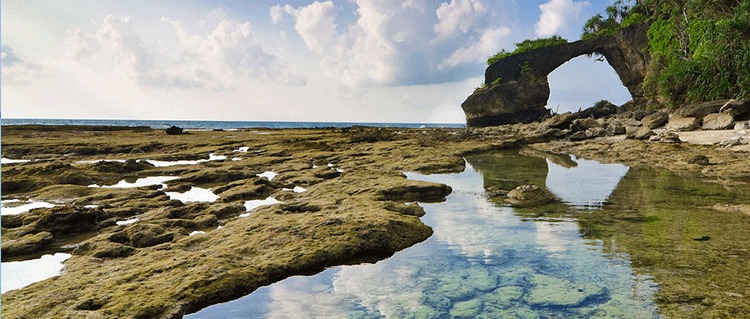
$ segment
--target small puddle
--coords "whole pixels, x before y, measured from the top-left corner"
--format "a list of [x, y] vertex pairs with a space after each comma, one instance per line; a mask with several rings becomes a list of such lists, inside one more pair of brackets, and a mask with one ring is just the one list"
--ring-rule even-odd
[[38, 208], [49, 208], [57, 206], [57, 205], [51, 203], [40, 201], [23, 201], [12, 199], [10, 200], [2, 200], [2, 206], [0, 210], [1, 215], [15, 215], [27, 212], [33, 209]]
[[94, 184], [87, 187], [95, 188], [132, 188], [148, 186], [157, 185], [162, 185], [162, 188], [166, 186], [162, 183], [172, 180], [180, 178], [176, 176], [150, 176], [152, 177], [139, 178], [132, 182], [128, 182], [127, 180], [123, 180], [113, 185], [102, 185], [102, 186]]
[[197, 187], [191, 187], [191, 189], [186, 192], [182, 193], [176, 192], [165, 192], [170, 199], [174, 199], [179, 200], [184, 203], [191, 202], [215, 202], [220, 196], [214, 194], [211, 190], [203, 188]]
[[56, 253], [52, 255], [44, 255], [40, 258], [31, 260], [8, 262], [2, 262], [1, 286], [2, 286], [1, 292], [4, 293], [8, 291], [22, 288], [36, 282], [59, 275], [63, 268], [63, 262], [72, 256], [70, 254], [62, 253]]
[[252, 211], [255, 209], [259, 207], [283, 203], [283, 202], [277, 200], [273, 197], [268, 197], [268, 198], [261, 200], [253, 200], [245, 201], [244, 205], [246, 209], [247, 213], [242, 213], [244, 214], [239, 215], [239, 217], [246, 217], [250, 216]]
[[6, 158], [2, 157], [4, 158], [0, 158], [0, 164], [9, 164], [24, 163], [31, 162], [31, 160], [17, 159], [12, 159]]
[[264, 178], [264, 177], [270, 181], [274, 179], [278, 174], [278, 173], [270, 171], [265, 171], [265, 172], [255, 175], [262, 178]]
[[226, 160], [228, 156], [220, 155], [215, 155], [215, 153], [209, 153], [209, 159], [193, 160], [185, 160], [171, 161], [149, 160], [143, 160], [157, 167], [164, 167], [184, 165], [194, 165], [207, 162], [214, 161], [219, 161]]

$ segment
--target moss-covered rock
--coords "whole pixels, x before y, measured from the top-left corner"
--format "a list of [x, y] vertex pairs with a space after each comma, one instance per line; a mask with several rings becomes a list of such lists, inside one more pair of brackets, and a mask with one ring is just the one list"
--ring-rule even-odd
[[541, 274], [535, 274], [529, 279], [533, 286], [525, 297], [525, 301], [533, 306], [551, 308], [560, 308], [579, 307], [585, 305], [586, 302], [592, 302], [599, 299], [606, 298], [606, 289], [593, 283], [577, 283], [564, 279]]

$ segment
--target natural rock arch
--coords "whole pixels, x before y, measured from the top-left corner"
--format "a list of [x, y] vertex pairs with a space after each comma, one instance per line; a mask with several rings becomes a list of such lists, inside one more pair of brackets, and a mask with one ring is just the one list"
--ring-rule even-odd
[[623, 30], [614, 35], [541, 48], [507, 57], [489, 66], [485, 72], [485, 87], [476, 90], [462, 105], [469, 127], [479, 127], [518, 123], [525, 123], [537, 120], [550, 113], [545, 107], [550, 91], [547, 75], [571, 59], [582, 55], [601, 54], [606, 58], [634, 99], [643, 97], [642, 87], [650, 57], [647, 52], [648, 44], [645, 25], [637, 25]]

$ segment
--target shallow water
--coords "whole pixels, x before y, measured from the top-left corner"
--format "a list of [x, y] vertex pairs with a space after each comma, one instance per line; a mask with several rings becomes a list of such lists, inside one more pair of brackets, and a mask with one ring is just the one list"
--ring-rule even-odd
[[170, 199], [174, 199], [179, 200], [184, 203], [191, 202], [214, 202], [220, 197], [214, 194], [211, 190], [203, 188], [197, 187], [191, 187], [191, 189], [183, 193], [177, 192], [165, 192]]
[[278, 204], [282, 203], [283, 202], [279, 201], [273, 197], [267, 197], [266, 199], [260, 200], [253, 200], [245, 201], [244, 205], [246, 209], [247, 213], [242, 213], [244, 214], [239, 215], [239, 217], [248, 217], [255, 208], [258, 208], [264, 206]]
[[0, 159], [0, 164], [9, 164], [24, 163], [29, 162], [32, 160], [16, 159], [3, 158], [5, 157], [1, 158]]
[[627, 254], [609, 254], [601, 240], [584, 238], [578, 222], [570, 217], [530, 218], [516, 209], [490, 201], [484, 189], [531, 182], [551, 186], [550, 190], [568, 204], [555, 209], [594, 209], [606, 201], [628, 168], [621, 165], [605, 165], [590, 161], [576, 160], [576, 167], [566, 168], [548, 160], [515, 156], [470, 158], [464, 173], [427, 176], [408, 172], [408, 178], [448, 184], [454, 190], [444, 203], [422, 204], [427, 214], [421, 219], [435, 230], [432, 237], [377, 263], [334, 267], [313, 276], [296, 276], [259, 289], [249, 295], [234, 301], [209, 307], [187, 318], [432, 318], [453, 317], [482, 318], [523, 317], [585, 318], [594, 317], [623, 318], [660, 318], [653, 296], [659, 287], [650, 276], [634, 272]]
[[49, 208], [57, 206], [57, 205], [51, 203], [40, 201], [22, 201], [16, 200], [10, 199], [12, 200], [2, 200], [2, 206], [0, 212], [3, 215], [15, 215], [27, 212], [33, 209], [38, 208]]
[[180, 177], [172, 176], [151, 176], [149, 177], [139, 178], [132, 182], [128, 182], [127, 180], [123, 180], [113, 185], [104, 185], [102, 186], [94, 184], [95, 185], [89, 185], [89, 187], [114, 188], [132, 188], [148, 186], [159, 185], [166, 186], [162, 183], [172, 180], [177, 179]]
[[19, 289], [36, 282], [59, 275], [63, 267], [63, 262], [72, 256], [65, 253], [56, 253], [53, 255], [43, 255], [41, 258], [23, 261], [5, 262], [2, 263], [2, 276], [1, 288], [2, 293], [15, 289]]
[[157, 167], [181, 166], [182, 165], [194, 165], [207, 162], [214, 161], [222, 161], [227, 159], [227, 156], [221, 155], [216, 155], [213, 153], [209, 153], [209, 159], [191, 160], [164, 161], [156, 160], [143, 160]]
[[265, 172], [255, 175], [261, 178], [265, 177], [267, 179], [270, 181], [274, 179], [278, 174], [278, 173], [270, 171], [265, 171]]

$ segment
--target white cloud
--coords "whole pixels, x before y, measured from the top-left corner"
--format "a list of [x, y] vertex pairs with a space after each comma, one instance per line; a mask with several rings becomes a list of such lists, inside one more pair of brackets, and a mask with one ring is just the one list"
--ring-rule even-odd
[[295, 16], [296, 20], [295, 28], [300, 35], [307, 46], [311, 51], [319, 53], [332, 45], [337, 35], [335, 22], [336, 8], [332, 1], [320, 2], [316, 1], [309, 5], [295, 10], [286, 7], [286, 12]]
[[568, 26], [570, 20], [577, 18], [581, 13], [583, 8], [590, 5], [589, 1], [578, 2], [574, 2], [571, 0], [550, 0], [549, 2], [539, 5], [540, 10], [542, 12], [538, 22], [536, 23], [535, 28], [537, 36], [542, 37], [546, 37], [558, 34], [565, 28]]
[[487, 14], [487, 7], [479, 0], [453, 0], [449, 3], [442, 3], [436, 11], [438, 22], [434, 27], [435, 33], [441, 38], [449, 37], [460, 33], [465, 34], [471, 30], [479, 18]]
[[[107, 15], [92, 34], [79, 28], [69, 33], [69, 58], [79, 63], [93, 67], [110, 64], [116, 72], [125, 74], [140, 85], [169, 88], [186, 88], [209, 87], [213, 89], [225, 89], [247, 79], [275, 80], [292, 84], [305, 83], [299, 77], [288, 73], [274, 57], [253, 40], [250, 22], [239, 23], [228, 19], [223, 19], [211, 30], [206, 34], [197, 34], [189, 32], [181, 22], [167, 17], [162, 17], [161, 22], [171, 27], [171, 32], [164, 30], [166, 38], [160, 38], [158, 43], [145, 43], [133, 30], [137, 27], [129, 17], [117, 17], [113, 15]], [[211, 11], [210, 16], [225, 15], [222, 9]]]
[[45, 69], [39, 64], [26, 61], [15, 54], [14, 50], [9, 45], [2, 44], [0, 51], [0, 73], [3, 83], [12, 84], [24, 84], [39, 78], [45, 76]]
[[[478, 0], [456, 0], [440, 5], [424, 0], [411, 0], [407, 2], [398, 2], [382, 0], [356, 0], [356, 21], [344, 26], [337, 25], [337, 12], [341, 9], [332, 2], [315, 2], [305, 7], [275, 6], [270, 9], [272, 21], [281, 22], [285, 13], [294, 17], [295, 29], [309, 50], [316, 54], [323, 73], [348, 90], [356, 92], [362, 88], [377, 85], [399, 85], [421, 83], [437, 83], [451, 77], [463, 79], [458, 72], [451, 73], [451, 67], [472, 62], [482, 61], [484, 57], [467, 59], [468, 51], [454, 58], [455, 63], [439, 65], [454, 48], [465, 46], [470, 39], [481, 38], [480, 51], [472, 54], [478, 57], [490, 51], [484, 47], [497, 48], [489, 42], [498, 39], [496, 29], [483, 36], [487, 21], [480, 18], [488, 13], [488, 7]], [[446, 36], [438, 44], [435, 40], [435, 34]], [[453, 33], [472, 35], [465, 37], [449, 37]]]
[[487, 58], [489, 56], [497, 52], [502, 47], [503, 39], [511, 34], [511, 30], [505, 26], [501, 28], [497, 28], [485, 30], [479, 39], [470, 44], [466, 47], [460, 48], [452, 53], [449, 57], [442, 61], [438, 68], [446, 68], [455, 67], [461, 64], [472, 63], [483, 63]]

